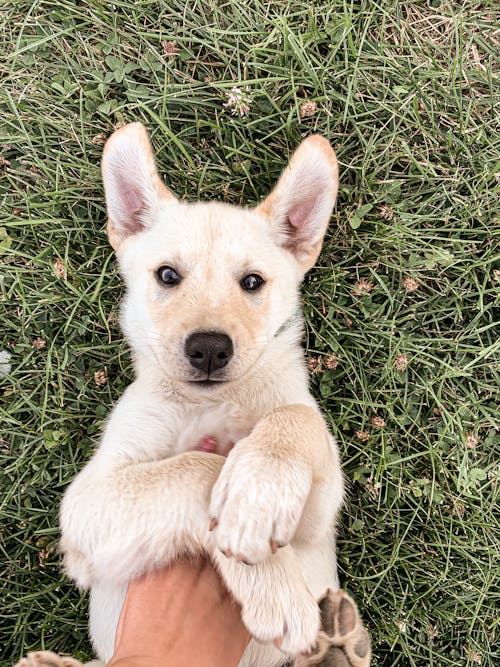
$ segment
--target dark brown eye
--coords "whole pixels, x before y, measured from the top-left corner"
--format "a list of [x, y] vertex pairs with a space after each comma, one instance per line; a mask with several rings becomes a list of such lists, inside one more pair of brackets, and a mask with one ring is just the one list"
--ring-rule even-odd
[[260, 289], [265, 282], [261, 276], [257, 274], [249, 274], [241, 279], [240, 284], [243, 289], [250, 292]]
[[165, 285], [169, 287], [175, 286], [179, 284], [181, 280], [181, 278], [178, 274], [172, 267], [166, 266], [161, 266], [157, 271], [157, 276], [160, 282]]

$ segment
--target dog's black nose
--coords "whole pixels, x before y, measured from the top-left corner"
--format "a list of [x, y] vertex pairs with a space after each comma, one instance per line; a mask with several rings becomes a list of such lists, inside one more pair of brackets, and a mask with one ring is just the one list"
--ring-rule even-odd
[[185, 354], [194, 368], [201, 370], [209, 374], [214, 371], [224, 367], [229, 361], [233, 354], [233, 345], [231, 339], [226, 334], [214, 332], [198, 332], [190, 335], [187, 339], [185, 345]]

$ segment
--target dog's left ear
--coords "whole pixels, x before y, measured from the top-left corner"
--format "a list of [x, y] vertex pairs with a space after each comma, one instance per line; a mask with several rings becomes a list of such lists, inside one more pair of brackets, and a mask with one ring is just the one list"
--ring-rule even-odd
[[324, 235], [335, 203], [338, 189], [338, 162], [332, 147], [326, 139], [318, 135], [312, 135], [302, 142], [293, 155], [288, 166], [282, 174], [276, 186], [268, 196], [256, 209], [259, 214], [266, 218], [275, 230], [278, 243], [291, 252], [305, 272], [313, 266], [320, 252]]
[[102, 161], [102, 172], [108, 216], [107, 232], [111, 244], [116, 251], [125, 239], [150, 227], [154, 222], [155, 209], [160, 201], [177, 201], [176, 197], [163, 183], [158, 173], [150, 141], [145, 127], [139, 121], [126, 125], [115, 131], [105, 144]]

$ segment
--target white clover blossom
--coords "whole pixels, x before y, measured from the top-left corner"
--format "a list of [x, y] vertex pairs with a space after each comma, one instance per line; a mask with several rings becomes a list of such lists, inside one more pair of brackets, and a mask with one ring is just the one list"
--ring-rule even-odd
[[5, 377], [10, 373], [11, 369], [11, 365], [10, 361], [11, 359], [11, 354], [4, 350], [0, 350], [0, 378]]
[[232, 115], [237, 115], [244, 116], [250, 111], [250, 97], [247, 92], [243, 91], [238, 86], [233, 86], [230, 92], [225, 93], [228, 99], [226, 103], [223, 104], [224, 107], [231, 109]]

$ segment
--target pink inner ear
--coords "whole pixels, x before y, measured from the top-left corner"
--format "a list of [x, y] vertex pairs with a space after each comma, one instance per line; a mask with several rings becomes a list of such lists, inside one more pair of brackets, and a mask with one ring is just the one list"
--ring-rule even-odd
[[289, 218], [291, 224], [299, 233], [301, 229], [307, 229], [307, 222], [310, 217], [312, 210], [314, 206], [314, 202], [307, 201], [307, 202], [297, 205], [290, 211]]
[[130, 233], [136, 233], [142, 230], [144, 227], [140, 219], [140, 214], [144, 208], [144, 202], [138, 191], [133, 187], [124, 183], [120, 183], [119, 189], [125, 218], [122, 223]]
[[310, 221], [314, 206], [315, 201], [306, 201], [306, 202], [295, 206], [289, 213], [286, 222], [288, 226], [287, 233], [287, 240], [285, 247], [292, 252], [300, 247], [304, 243], [310, 242], [310, 237], [311, 233], [310, 226]]

